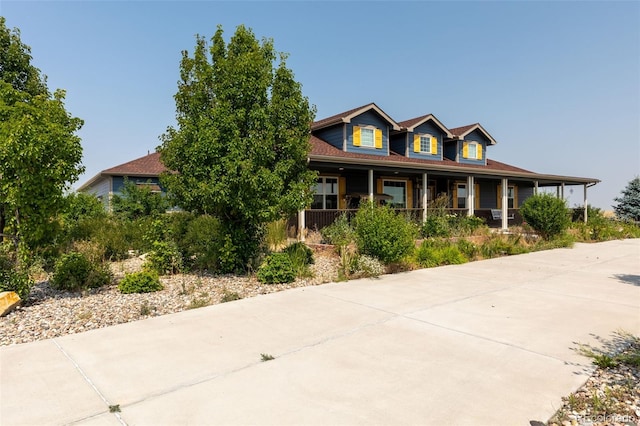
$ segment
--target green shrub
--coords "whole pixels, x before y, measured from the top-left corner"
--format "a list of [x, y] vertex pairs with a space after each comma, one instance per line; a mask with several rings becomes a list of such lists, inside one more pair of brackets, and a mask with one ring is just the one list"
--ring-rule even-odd
[[387, 206], [376, 206], [371, 202], [362, 203], [354, 219], [354, 227], [357, 246], [360, 253], [373, 256], [387, 264], [399, 261], [413, 251], [415, 247], [415, 238], [417, 234], [417, 229], [414, 223], [406, 220], [403, 216], [396, 214], [394, 210]]
[[273, 221], [266, 224], [265, 229], [265, 234], [264, 238], [268, 248], [273, 251], [277, 250], [284, 245], [287, 239], [287, 219], [278, 219], [280, 220]]
[[157, 275], [150, 271], [140, 271], [126, 274], [117, 286], [120, 292], [125, 294], [136, 293], [146, 293], [158, 291], [163, 289], [163, 285], [161, 284]]
[[272, 253], [267, 256], [257, 272], [257, 278], [261, 283], [272, 284], [293, 282], [296, 278], [296, 274], [288, 254], [284, 253]]
[[33, 283], [27, 270], [23, 270], [13, 258], [9, 254], [0, 250], [0, 292], [5, 291], [15, 291], [21, 299], [24, 300], [28, 297]]
[[330, 225], [321, 229], [320, 233], [321, 233], [323, 240], [329, 244], [335, 245], [339, 247], [346, 246], [353, 242], [355, 238], [354, 230], [349, 221], [349, 216], [345, 213], [343, 213]]
[[312, 276], [309, 266], [314, 263], [313, 255], [313, 251], [302, 242], [296, 242], [284, 248], [283, 253], [286, 253], [289, 257], [297, 277], [307, 277]]
[[112, 274], [106, 265], [91, 262], [85, 255], [77, 252], [73, 252], [62, 255], [55, 264], [54, 272], [50, 282], [51, 286], [55, 289], [69, 291], [80, 291], [92, 288], [96, 288], [108, 284], [112, 278]]
[[522, 254], [531, 251], [525, 240], [521, 235], [515, 234], [504, 235], [502, 234], [494, 234], [480, 246], [479, 251], [482, 257], [486, 259], [503, 256]]
[[185, 236], [182, 241], [182, 247], [181, 251], [194, 269], [216, 271], [220, 269], [219, 263], [221, 252], [221, 244], [224, 240], [221, 231], [221, 227], [219, 219], [208, 215], [203, 215], [197, 217], [189, 222], [186, 228]]
[[480, 250], [478, 246], [472, 242], [465, 239], [459, 239], [456, 244], [460, 252], [469, 260], [475, 260], [479, 254]]
[[71, 237], [74, 241], [81, 240], [87, 240], [96, 243], [103, 248], [103, 256], [105, 259], [116, 260], [126, 259], [129, 255], [129, 250], [141, 250], [144, 246], [143, 236], [146, 228], [143, 223], [126, 220], [106, 216], [104, 217], [90, 217], [82, 219], [78, 222]]
[[421, 229], [421, 235], [425, 238], [446, 237], [450, 237], [452, 233], [449, 225], [449, 221], [447, 215], [429, 215], [423, 223]]
[[529, 225], [545, 239], [548, 239], [564, 232], [570, 225], [570, 212], [566, 205], [565, 201], [550, 194], [543, 193], [529, 197], [520, 208], [520, 212], [527, 224]]
[[168, 274], [172, 274], [180, 272], [182, 268], [182, 256], [174, 242], [161, 241], [157, 241], [152, 244], [153, 248], [151, 252], [148, 253], [144, 267], [145, 269], [161, 275]]
[[450, 242], [445, 240], [425, 240], [416, 251], [415, 258], [418, 264], [423, 267], [433, 267], [445, 265], [458, 264], [466, 263], [468, 260], [458, 247]]

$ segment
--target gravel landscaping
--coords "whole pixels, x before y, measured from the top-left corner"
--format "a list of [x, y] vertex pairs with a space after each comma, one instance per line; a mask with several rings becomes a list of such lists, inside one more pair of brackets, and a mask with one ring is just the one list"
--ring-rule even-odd
[[[298, 280], [289, 284], [262, 284], [253, 277], [229, 275], [222, 276], [182, 274], [160, 277], [165, 289], [154, 293], [134, 294], [121, 294], [115, 284], [80, 294], [53, 290], [45, 280], [36, 284], [25, 303], [5, 317], [0, 318], [0, 346], [23, 343], [52, 338], [210, 305], [284, 290], [336, 281], [339, 258], [330, 250], [321, 250], [314, 253], [315, 264], [311, 265], [312, 277]], [[640, 425], [640, 369], [637, 364], [620, 363], [606, 368], [598, 368], [579, 390], [563, 399], [563, 405], [547, 424], [554, 426], [581, 425], [606, 426]], [[137, 257], [110, 265], [117, 282], [125, 273], [140, 270], [144, 260]], [[640, 355], [640, 339], [630, 337], [617, 349], [623, 353]]]

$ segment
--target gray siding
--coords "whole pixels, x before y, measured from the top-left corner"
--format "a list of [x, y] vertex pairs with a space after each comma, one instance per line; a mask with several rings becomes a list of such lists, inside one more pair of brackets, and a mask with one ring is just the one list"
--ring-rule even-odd
[[528, 198], [534, 195], [534, 187], [532, 186], [522, 186], [518, 185], [518, 207], [521, 207], [524, 202]]

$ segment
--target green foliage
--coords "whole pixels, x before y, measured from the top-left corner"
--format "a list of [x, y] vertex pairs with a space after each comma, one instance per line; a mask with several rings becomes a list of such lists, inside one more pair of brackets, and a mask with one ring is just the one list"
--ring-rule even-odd
[[284, 248], [283, 252], [289, 256], [293, 269], [295, 272], [297, 277], [308, 277], [312, 275], [309, 266], [314, 263], [313, 254], [312, 250], [303, 243], [301, 242], [296, 242]]
[[12, 257], [12, 254], [7, 252], [0, 247], [0, 292], [7, 291], [15, 291], [21, 299], [25, 300], [29, 295], [33, 282], [30, 277], [28, 272], [16, 259]]
[[320, 230], [323, 240], [330, 244], [340, 247], [347, 246], [355, 240], [355, 233], [353, 228], [350, 223], [349, 216], [345, 213], [343, 213], [331, 224]]
[[453, 234], [449, 225], [449, 217], [446, 215], [429, 215], [423, 223], [421, 229], [421, 235], [425, 238], [445, 237], [449, 237]]
[[434, 267], [444, 265], [460, 264], [468, 262], [468, 260], [460, 250], [457, 245], [447, 240], [440, 240], [431, 239], [423, 241], [415, 253], [415, 258], [418, 264], [422, 267]]
[[136, 293], [144, 293], [155, 292], [163, 289], [163, 286], [159, 280], [158, 276], [154, 273], [149, 271], [140, 271], [126, 274], [117, 286], [120, 292], [125, 294]]
[[45, 80], [40, 74], [39, 70], [31, 65], [30, 49], [20, 41], [20, 33], [16, 30], [11, 31], [6, 26], [4, 18], [0, 17], [0, 125], [0, 215], [0, 242], [7, 237], [12, 241], [15, 250], [25, 253], [44, 246], [55, 240], [55, 235], [62, 230], [55, 217], [65, 207], [63, 194], [85, 169], [81, 164], [82, 150], [80, 139], [76, 134], [83, 124], [82, 120], [72, 117], [66, 110], [64, 104], [65, 93], [62, 89], [49, 94]]
[[503, 256], [522, 254], [530, 251], [525, 239], [520, 234], [492, 234], [490, 238], [483, 242], [479, 248], [479, 252], [482, 257], [486, 259]]
[[199, 270], [220, 271], [220, 262], [223, 238], [220, 220], [214, 217], [206, 215], [195, 217], [195, 218], [188, 222], [184, 236], [178, 244], [184, 258], [190, 265], [194, 269]]
[[570, 212], [566, 205], [565, 201], [550, 194], [542, 193], [529, 197], [520, 208], [520, 212], [527, 224], [540, 234], [544, 239], [548, 239], [564, 232], [570, 226]]
[[360, 253], [373, 256], [385, 263], [397, 262], [412, 252], [415, 247], [416, 226], [411, 222], [407, 221], [403, 216], [396, 214], [394, 210], [387, 206], [376, 206], [371, 202], [366, 202], [361, 205], [354, 219], [354, 227], [358, 249]]
[[308, 206], [312, 200], [312, 188], [317, 174], [307, 169], [306, 160], [310, 149], [309, 138], [314, 112], [285, 63], [285, 55], [280, 55], [280, 64], [274, 67], [277, 54], [271, 40], [258, 41], [250, 29], [239, 26], [227, 46], [224, 40], [222, 28], [218, 27], [210, 47], [203, 37], [198, 36], [193, 56], [183, 51], [176, 102], [177, 127], [168, 129], [162, 137], [162, 144], [159, 149], [163, 163], [174, 172], [162, 175], [162, 182], [180, 207], [188, 211], [209, 214], [219, 218], [228, 240], [224, 244], [224, 270], [245, 270], [258, 252], [265, 223], [290, 215]]
[[434, 209], [432, 213], [428, 215], [426, 219], [423, 223], [420, 230], [421, 235], [425, 238], [446, 237], [456, 236], [456, 237], [472, 235], [475, 231], [485, 225], [484, 219], [474, 216], [447, 214], [445, 210]]
[[161, 275], [179, 273], [182, 269], [183, 265], [182, 260], [182, 256], [175, 243], [171, 241], [156, 241], [152, 243], [152, 250], [148, 253], [144, 267], [145, 270], [151, 271]]
[[93, 195], [81, 192], [72, 192], [65, 196], [65, 207], [62, 215], [66, 223], [73, 223], [86, 218], [95, 218], [107, 216], [104, 207], [104, 206], [100, 200]]
[[153, 192], [150, 180], [147, 184], [139, 185], [125, 178], [124, 186], [121, 194], [113, 194], [111, 201], [113, 214], [120, 217], [131, 220], [149, 216], [156, 216], [166, 212], [170, 206], [167, 198], [158, 192]]
[[107, 265], [91, 262], [84, 254], [76, 252], [73, 252], [62, 255], [56, 262], [53, 275], [50, 281], [51, 287], [58, 290], [73, 291], [80, 291], [100, 287], [109, 283], [112, 279], [112, 275]]
[[479, 246], [470, 241], [463, 239], [459, 239], [456, 243], [458, 249], [469, 261], [476, 260], [480, 253], [480, 249]]
[[103, 217], [89, 217], [79, 220], [72, 234], [72, 239], [76, 241], [81, 240], [93, 241], [103, 248], [103, 259], [116, 260], [126, 259], [129, 255], [129, 250], [142, 250], [145, 246], [143, 236], [147, 228], [144, 218], [134, 221], [124, 220], [111, 216]]
[[262, 283], [270, 284], [287, 283], [293, 282], [297, 276], [292, 263], [288, 254], [284, 253], [270, 253], [265, 259], [263, 263], [259, 268], [257, 272], [257, 279]]
[[242, 298], [237, 292], [233, 291], [229, 291], [229, 290], [225, 288], [224, 287], [222, 292], [223, 294], [220, 300], [220, 303], [225, 303], [233, 301], [242, 299]]
[[617, 217], [622, 220], [629, 221], [640, 222], [640, 177], [634, 177], [628, 184], [621, 192], [621, 196], [614, 199], [618, 204], [613, 208]]

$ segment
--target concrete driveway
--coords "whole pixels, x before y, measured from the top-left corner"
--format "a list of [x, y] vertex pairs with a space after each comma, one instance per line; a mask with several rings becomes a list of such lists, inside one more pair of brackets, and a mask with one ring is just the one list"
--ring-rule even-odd
[[[301, 288], [48, 340], [0, 348], [0, 425], [80, 424], [85, 425], [246, 425], [329, 425], [528, 425], [530, 420], [546, 421], [560, 405], [561, 398], [584, 384], [591, 370], [590, 361], [576, 352], [577, 343], [601, 345], [619, 330], [640, 334], [640, 239], [577, 245], [572, 249], [561, 249], [341, 283]], [[276, 358], [263, 363], [261, 354]], [[120, 412], [111, 413], [108, 407], [117, 405]]]

